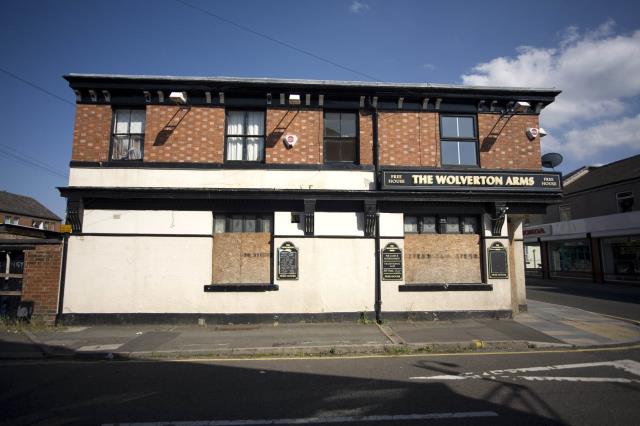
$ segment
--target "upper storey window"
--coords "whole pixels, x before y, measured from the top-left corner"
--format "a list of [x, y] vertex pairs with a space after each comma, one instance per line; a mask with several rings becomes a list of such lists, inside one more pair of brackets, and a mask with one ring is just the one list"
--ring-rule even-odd
[[353, 112], [325, 112], [324, 117], [324, 159], [325, 163], [358, 163], [357, 113]]
[[226, 161], [248, 161], [259, 162], [263, 161], [264, 155], [264, 143], [265, 115], [263, 111], [226, 111]]
[[118, 109], [114, 111], [115, 117], [113, 130], [111, 160], [141, 160], [143, 156], [143, 144], [145, 128], [145, 110], [139, 109]]
[[458, 166], [477, 166], [478, 162], [477, 147], [478, 141], [475, 117], [471, 116], [465, 116], [441, 115], [440, 120], [441, 146], [441, 158], [443, 166], [451, 165]]

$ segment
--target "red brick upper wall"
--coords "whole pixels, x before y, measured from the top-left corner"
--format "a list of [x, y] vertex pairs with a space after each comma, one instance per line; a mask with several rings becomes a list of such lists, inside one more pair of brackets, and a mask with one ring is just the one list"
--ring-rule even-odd
[[[266, 146], [265, 159], [266, 163], [308, 164], [322, 164], [323, 146], [323, 110], [301, 110], [277, 109], [268, 109], [266, 115]], [[299, 139], [293, 148], [287, 148], [283, 141], [284, 135], [289, 133], [296, 135]]]
[[478, 120], [480, 151], [480, 163], [482, 168], [495, 169], [512, 169], [541, 170], [540, 138], [538, 137], [531, 141], [526, 137], [526, 128], [539, 126], [539, 117], [535, 115], [513, 115], [502, 129], [501, 122], [496, 126], [496, 130], [501, 130], [495, 139], [489, 134], [496, 123], [500, 118], [500, 114], [488, 114], [478, 114]]
[[429, 112], [380, 112], [378, 119], [378, 129], [380, 153], [380, 164], [390, 166], [413, 166], [436, 167], [440, 165], [439, 150], [439, 127], [438, 114]]
[[[147, 105], [146, 110], [146, 130], [144, 144], [144, 161], [161, 162], [224, 163], [224, 143], [225, 109], [221, 107], [191, 107], [177, 127], [171, 132], [163, 132], [180, 107], [170, 105]], [[378, 125], [380, 166], [403, 166], [440, 167], [439, 114], [434, 112], [379, 112]], [[265, 150], [265, 162], [269, 164], [323, 164], [323, 110], [295, 110], [271, 108], [266, 111]], [[538, 115], [514, 115], [494, 140], [489, 134], [500, 114], [481, 113], [477, 115], [480, 151], [480, 164], [482, 168], [540, 170], [540, 138], [529, 141], [525, 133], [527, 127], [538, 127]], [[107, 105], [77, 105], [72, 156], [73, 161], [108, 161], [112, 121], [112, 107]], [[359, 148], [360, 164], [372, 164], [373, 134], [371, 113], [359, 111]], [[298, 142], [293, 148], [287, 149], [282, 140], [285, 133], [292, 133], [298, 136]]]
[[[150, 105], [146, 107], [146, 116], [144, 150], [144, 161], [157, 162], [222, 163], [224, 156], [224, 141], [225, 109], [218, 107], [192, 107], [187, 110], [180, 110], [178, 106]], [[179, 123], [171, 132], [169, 126]]]
[[76, 106], [75, 123], [73, 137], [72, 160], [77, 161], [107, 161], [109, 154], [109, 147], [111, 131], [112, 117], [112, 108], [108, 105], [88, 105], [80, 104]]

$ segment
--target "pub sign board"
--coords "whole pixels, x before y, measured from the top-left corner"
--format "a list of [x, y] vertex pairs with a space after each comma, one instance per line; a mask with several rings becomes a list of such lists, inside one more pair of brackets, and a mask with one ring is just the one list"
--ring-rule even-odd
[[400, 190], [417, 191], [434, 190], [438, 191], [465, 190], [497, 190], [539, 192], [562, 192], [561, 178], [559, 173], [543, 172], [513, 172], [491, 171], [458, 171], [422, 170], [406, 171], [400, 170], [396, 171], [382, 171], [382, 190]]
[[508, 261], [507, 252], [503, 244], [499, 242], [494, 242], [488, 250], [489, 270], [489, 278], [493, 278], [504, 279], [508, 278]]
[[298, 249], [290, 242], [284, 242], [278, 249], [278, 261], [277, 276], [279, 280], [298, 280], [298, 267], [299, 263], [298, 254]]
[[402, 250], [394, 243], [387, 243], [382, 252], [382, 280], [403, 280], [403, 267]]

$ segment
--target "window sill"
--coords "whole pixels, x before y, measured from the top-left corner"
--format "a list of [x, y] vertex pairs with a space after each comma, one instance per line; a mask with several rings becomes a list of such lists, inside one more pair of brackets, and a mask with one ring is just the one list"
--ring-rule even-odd
[[259, 283], [255, 284], [213, 284], [204, 286], [204, 292], [257, 292], [278, 291], [279, 289], [278, 285], [270, 284], [262, 284]]
[[493, 291], [493, 284], [477, 283], [425, 283], [423, 284], [406, 284], [397, 286], [400, 292], [421, 292], [444, 291]]

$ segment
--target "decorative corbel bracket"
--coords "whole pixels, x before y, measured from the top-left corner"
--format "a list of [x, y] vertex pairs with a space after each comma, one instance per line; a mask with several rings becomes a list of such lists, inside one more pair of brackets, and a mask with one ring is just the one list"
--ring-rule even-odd
[[366, 200], [364, 203], [364, 212], [365, 224], [364, 229], [366, 237], [372, 237], [375, 235], [376, 217], [376, 200]]
[[314, 236], [314, 216], [316, 203], [316, 199], [304, 199], [304, 234]]
[[69, 199], [67, 203], [66, 223], [71, 225], [73, 232], [78, 233], [82, 232], [83, 207], [83, 203], [82, 199]]
[[502, 229], [506, 215], [506, 213], [509, 208], [505, 203], [496, 203], [495, 202], [491, 220], [492, 224], [492, 227], [491, 231], [493, 236], [501, 236]]

